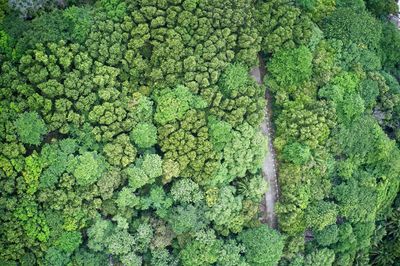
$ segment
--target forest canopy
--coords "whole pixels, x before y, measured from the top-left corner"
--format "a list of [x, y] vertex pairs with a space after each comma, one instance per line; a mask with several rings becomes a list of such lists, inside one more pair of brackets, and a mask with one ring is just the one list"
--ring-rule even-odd
[[[0, 265], [30, 265], [73, 266], [100, 265], [269, 266], [392, 265], [400, 259], [399, 244], [400, 127], [400, 31], [388, 16], [399, 12], [395, 1], [349, 0], [81, 0], [0, 0]], [[261, 129], [262, 120], [272, 118], [271, 136], [278, 169], [279, 199], [275, 211], [279, 223], [275, 229], [263, 223], [262, 201], [271, 185], [264, 180], [262, 165], [267, 152], [267, 140]], [[259, 65], [265, 84], [258, 84], [249, 73]], [[265, 115], [266, 106], [271, 107], [272, 117]]]

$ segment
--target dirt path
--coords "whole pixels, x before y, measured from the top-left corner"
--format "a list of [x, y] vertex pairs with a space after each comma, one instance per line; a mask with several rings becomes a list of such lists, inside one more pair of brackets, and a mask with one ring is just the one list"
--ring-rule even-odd
[[[277, 177], [276, 159], [275, 153], [272, 142], [273, 130], [271, 123], [272, 108], [271, 107], [271, 98], [269, 93], [267, 89], [266, 90], [265, 96], [267, 100], [267, 105], [265, 108], [265, 116], [263, 121], [261, 125], [262, 132], [267, 140], [267, 153], [263, 163], [262, 170], [263, 175], [269, 186], [268, 190], [265, 194], [265, 200], [262, 204], [261, 207], [263, 214], [262, 220], [267, 223], [273, 228], [277, 228], [277, 218], [275, 212], [275, 204], [278, 198], [279, 192]], [[259, 67], [253, 68], [250, 73], [259, 85], [263, 86], [263, 78], [265, 75], [265, 68], [264, 63], [260, 55], [259, 58]]]

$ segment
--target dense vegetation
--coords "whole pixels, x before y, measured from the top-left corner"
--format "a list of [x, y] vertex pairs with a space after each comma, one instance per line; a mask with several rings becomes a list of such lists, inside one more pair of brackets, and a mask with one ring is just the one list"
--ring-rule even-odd
[[[397, 12], [392, 2], [352, 0], [132, 0], [65, 1], [0, 0], [0, 265], [186, 265], [255, 266], [284, 265], [391, 265], [400, 259], [399, 207], [400, 143], [400, 32], [387, 18], [387, 14]], [[267, 65], [266, 85], [272, 94], [275, 149], [278, 155], [280, 195], [278, 206], [279, 232], [259, 222], [259, 205], [267, 186], [261, 174], [261, 164], [266, 151], [266, 141], [260, 130], [266, 102], [264, 98], [265, 88], [258, 86], [248, 73], [258, 62], [259, 53]]]
[[[280, 25], [279, 32], [286, 33], [279, 40], [278, 50], [272, 50], [264, 46], [262, 50], [267, 59], [268, 78], [267, 83], [274, 96], [274, 119], [276, 130], [275, 147], [278, 153], [280, 164], [279, 180], [281, 192], [278, 210], [281, 231], [288, 236], [281, 265], [391, 265], [398, 260], [398, 246], [391, 239], [396, 238], [397, 229], [390, 223], [395, 218], [398, 202], [392, 210], [391, 205], [399, 190], [400, 159], [398, 144], [400, 140], [398, 123], [400, 112], [399, 106], [400, 94], [398, 67], [400, 62], [399, 45], [400, 32], [385, 18], [390, 13], [395, 13], [392, 3], [382, 4], [390, 1], [338, 1], [298, 1], [297, 5], [291, 5], [289, 1], [268, 1], [262, 4], [258, 16], [263, 23], [268, 23], [265, 18], [273, 15], [279, 5], [285, 12], [292, 22]], [[263, 37], [267, 43], [274, 35], [268, 33]], [[298, 28], [303, 28], [303, 35], [296, 35]]]
[[[105, 265], [109, 263], [129, 265], [201, 265], [214, 264], [223, 265], [276, 264], [280, 259], [283, 247], [283, 238], [279, 233], [259, 224], [257, 215], [259, 203], [266, 186], [260, 173], [260, 165], [265, 152], [265, 141], [257, 127], [263, 117], [264, 91], [248, 75], [249, 67], [255, 65], [261, 39], [254, 25], [254, 6], [248, 1], [126, 1], [104, 0], [91, 5], [72, 5], [62, 10], [45, 4], [28, 9], [12, 6], [21, 13], [9, 12], [3, 21], [1, 48], [3, 61], [0, 81], [1, 117], [1, 222], [0, 235], [1, 265], [17, 263], [24, 265]], [[258, 242], [259, 236], [265, 236], [264, 242]]]

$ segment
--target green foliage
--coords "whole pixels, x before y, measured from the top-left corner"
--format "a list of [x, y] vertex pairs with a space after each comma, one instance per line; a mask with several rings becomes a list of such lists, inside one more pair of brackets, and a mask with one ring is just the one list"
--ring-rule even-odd
[[376, 100], [379, 95], [379, 83], [376, 81], [369, 79], [365, 79], [367, 80], [363, 80], [360, 84], [361, 89], [360, 94], [363, 99], [366, 106], [367, 107], [371, 108], [376, 105]]
[[281, 50], [275, 54], [271, 61], [269, 65], [269, 70], [272, 75], [277, 82], [283, 87], [300, 85], [302, 82], [306, 81], [311, 77], [312, 71], [312, 54], [309, 49], [303, 46], [293, 49]]
[[173, 266], [177, 265], [177, 261], [171, 256], [167, 250], [163, 249], [154, 249], [156, 250], [152, 250], [151, 255], [152, 255], [151, 260], [151, 265], [158, 266]]
[[228, 123], [224, 121], [218, 121], [215, 117], [211, 117], [209, 121], [209, 129], [211, 140], [215, 149], [215, 150], [219, 151], [223, 149], [232, 139], [232, 126]]
[[318, 232], [317, 233], [315, 237], [319, 245], [324, 246], [328, 246], [334, 244], [338, 241], [338, 229], [337, 225], [331, 225], [324, 228], [324, 229]]
[[79, 249], [74, 255], [72, 260], [76, 265], [83, 266], [106, 266], [108, 263], [108, 257], [106, 254], [97, 252], [95, 253], [89, 252], [88, 250], [84, 249]]
[[347, 95], [355, 91], [359, 83], [359, 79], [357, 77], [354, 73], [350, 73], [344, 72], [339, 75], [333, 79], [329, 84], [323, 87], [319, 91], [319, 95], [333, 101], [337, 103], [344, 100]]
[[314, 205], [310, 206], [307, 210], [306, 217], [306, 222], [308, 226], [312, 228], [317, 230], [321, 230], [325, 228], [325, 227], [333, 224], [336, 223], [336, 219], [338, 214], [337, 207], [334, 203], [323, 201], [319, 201], [321, 202], [318, 202]]
[[283, 158], [297, 165], [301, 165], [305, 163], [310, 159], [311, 153], [309, 148], [299, 143], [291, 143], [284, 148], [283, 153]]
[[35, 18], [29, 23], [24, 21], [18, 21], [18, 18], [15, 18], [18, 24], [14, 25], [15, 29], [13, 30], [16, 31], [12, 36], [19, 34], [19, 37], [14, 37], [16, 42], [15, 47], [17, 55], [22, 56], [26, 51], [30, 49], [34, 49], [37, 44], [39, 45], [48, 42], [58, 42], [62, 40], [72, 40], [71, 31], [71, 25], [69, 21], [64, 17], [62, 12], [58, 10], [53, 11], [49, 12]]
[[366, 6], [365, 5], [365, 1], [361, 0], [337, 0], [336, 2], [336, 6], [339, 8], [350, 8], [356, 11], [364, 10]]
[[98, 4], [105, 12], [108, 18], [109, 18], [116, 21], [120, 20], [125, 16], [127, 11], [126, 9], [126, 5], [127, 5], [124, 1], [118, 0], [100, 0]]
[[39, 145], [42, 139], [42, 137], [47, 131], [45, 123], [42, 119], [37, 113], [33, 112], [25, 112], [18, 117], [15, 121], [15, 125], [18, 136], [21, 141], [26, 144], [35, 145]]
[[210, 265], [214, 263], [218, 260], [218, 256], [221, 248], [221, 244], [220, 240], [217, 240], [215, 235], [213, 231], [199, 231], [195, 236], [195, 238], [187, 244], [185, 246], [180, 253], [179, 256], [183, 265], [187, 266], [191, 266]]
[[298, 5], [304, 10], [306, 10], [309, 14], [309, 15], [314, 21], [318, 22], [320, 21], [328, 15], [335, 9], [336, 1], [332, 0], [297, 0]]
[[143, 159], [142, 165], [141, 166], [143, 170], [149, 178], [154, 179], [162, 175], [162, 160], [160, 156], [156, 154], [146, 154]]
[[252, 229], [248, 229], [240, 233], [238, 238], [245, 247], [245, 257], [247, 262], [251, 265], [277, 265], [281, 256], [284, 245], [284, 237], [277, 232], [273, 230], [266, 226], [262, 226]]
[[61, 266], [66, 265], [69, 261], [68, 255], [67, 255], [60, 250], [52, 247], [53, 248], [49, 248], [45, 257], [46, 264], [50, 265]]
[[111, 222], [107, 220], [97, 219], [93, 225], [87, 230], [89, 240], [88, 243], [88, 247], [94, 251], [104, 251], [109, 237], [113, 228], [112, 229], [112, 224]]
[[178, 86], [172, 90], [170, 89], [162, 90], [161, 95], [157, 95], [156, 100], [157, 105], [156, 112], [154, 117], [155, 121], [162, 125], [171, 122], [182, 119], [185, 114], [191, 107], [198, 108], [204, 108], [206, 103], [200, 97], [193, 95], [187, 87], [182, 86]]
[[185, 206], [178, 206], [172, 210], [169, 216], [169, 223], [174, 233], [178, 235], [191, 232], [195, 232], [199, 230], [204, 228], [206, 224], [203, 217], [202, 218], [203, 211], [201, 208], [191, 205], [187, 205]]
[[262, 49], [268, 53], [274, 53], [282, 48], [287, 49], [295, 48], [295, 45], [304, 44], [308, 44], [311, 38], [313, 25], [309, 18], [301, 15], [301, 11], [299, 8], [295, 7], [293, 1], [283, 0], [272, 0], [274, 1], [260, 2], [256, 9], [256, 18], [258, 21], [258, 27], [260, 34], [263, 38], [262, 43]]
[[85, 153], [77, 157], [77, 164], [73, 172], [74, 175], [78, 184], [82, 186], [86, 186], [92, 184], [98, 180], [102, 174], [104, 170], [104, 163], [101, 158], [97, 153], [93, 152], [85, 152]]
[[11, 39], [8, 33], [2, 30], [0, 30], [0, 54], [3, 54], [7, 57], [12, 57], [13, 50], [11, 42]]
[[139, 205], [139, 200], [135, 195], [133, 192], [134, 192], [134, 190], [129, 188], [124, 187], [121, 192], [118, 193], [118, 197], [116, 201], [118, 207], [122, 209], [125, 208], [129, 207], [132, 208], [138, 205]]
[[153, 180], [149, 178], [142, 168], [134, 167], [129, 167], [125, 169], [124, 172], [128, 178], [129, 184], [129, 186], [133, 188], [133, 189], [137, 189], [149, 183], [152, 183]]
[[166, 218], [168, 214], [169, 210], [169, 209], [172, 205], [173, 201], [169, 196], [167, 196], [163, 188], [159, 186], [153, 186], [148, 197], [144, 198], [141, 198], [140, 207], [141, 209], [146, 210], [150, 208], [154, 209], [156, 214], [160, 217], [162, 218]]
[[333, 265], [333, 264], [335, 257], [334, 251], [326, 248], [324, 249], [317, 250], [307, 255], [305, 259], [304, 265], [315, 266], [322, 266], [324, 265], [329, 266]]
[[223, 93], [230, 96], [234, 95], [238, 92], [246, 88], [249, 84], [251, 82], [248, 75], [248, 69], [243, 65], [239, 64], [235, 63], [237, 64], [232, 64], [227, 67], [220, 80], [221, 84], [221, 88]]
[[139, 148], [149, 148], [156, 144], [157, 142], [157, 129], [153, 124], [145, 123], [139, 123], [132, 131], [130, 137], [131, 135], [131, 138]]
[[231, 142], [227, 144], [223, 152], [225, 160], [220, 169], [218, 175], [223, 174], [225, 170], [227, 173], [226, 180], [219, 180], [224, 177], [218, 177], [214, 182], [228, 182], [236, 176], [244, 177], [248, 171], [253, 174], [256, 173], [264, 157], [266, 149], [266, 141], [261, 132], [246, 124], [244, 124], [236, 129], [238, 130], [233, 132], [233, 136]]
[[217, 266], [230, 266], [237, 265], [244, 266], [249, 265], [245, 260], [241, 254], [245, 252], [244, 246], [238, 244], [233, 240], [227, 240], [229, 241], [225, 242], [223, 246], [217, 262]]
[[[373, 225], [385, 215], [398, 190], [397, 174], [400, 169], [394, 166], [398, 159], [398, 149], [388, 136], [395, 136], [386, 119], [397, 112], [390, 108], [397, 100], [398, 87], [390, 75], [382, 74], [382, 67], [394, 74], [397, 63], [395, 38], [399, 35], [395, 28], [378, 20], [366, 11], [364, 1], [338, 0], [334, 11], [332, 1], [296, 1], [303, 15], [312, 16], [313, 21], [319, 24], [323, 32], [319, 38], [313, 37], [315, 45], [305, 44], [311, 52], [308, 59], [291, 66], [293, 60], [289, 57], [274, 61], [276, 57], [292, 53], [303, 48], [294, 37], [274, 50], [265, 44], [263, 51], [271, 59], [268, 67], [267, 83], [272, 92], [275, 133], [274, 145], [277, 151], [279, 163], [280, 200], [277, 209], [281, 230], [290, 236], [281, 265], [369, 265], [368, 253], [375, 239], [382, 235], [382, 230]], [[284, 18], [283, 8], [272, 8], [274, 0], [260, 5], [260, 11], [270, 15], [258, 18], [267, 26]], [[376, 256], [378, 248], [374, 251], [373, 258], [381, 259], [391, 253], [387, 245], [381, 245], [384, 256]], [[381, 2], [379, 7], [382, 11], [391, 4]], [[293, 20], [286, 20], [285, 25], [293, 25]], [[366, 1], [372, 11], [373, 1]], [[388, 110], [382, 106], [382, 102], [387, 103]], [[308, 70], [310, 74], [304, 75], [301, 71]], [[389, 93], [389, 87], [393, 87], [393, 94]], [[309, 68], [303, 64], [309, 60]], [[298, 66], [300, 70], [290, 71]], [[286, 4], [287, 11], [292, 5]], [[285, 36], [291, 36], [287, 30]], [[307, 239], [304, 245], [304, 233]]]
[[37, 191], [39, 182], [39, 177], [43, 169], [43, 166], [36, 153], [35, 153], [25, 158], [25, 167], [23, 173], [23, 177], [27, 187], [27, 189], [26, 193], [29, 194], [33, 194]]
[[85, 7], [80, 7], [72, 6], [68, 8], [63, 12], [64, 18], [68, 20], [70, 25], [69, 27], [71, 36], [73, 40], [79, 43], [84, 43], [84, 42], [89, 34], [93, 22], [92, 13], [92, 9], [87, 6]]
[[189, 179], [182, 179], [175, 182], [174, 183], [171, 189], [171, 195], [175, 202], [179, 202], [184, 204], [189, 203], [196, 203], [200, 202], [203, 198], [203, 194], [201, 190], [200, 189], [198, 184]]
[[61, 250], [67, 253], [68, 254], [70, 254], [79, 247], [82, 242], [82, 236], [80, 232], [74, 231], [72, 232], [64, 232], [56, 242], [56, 246]]
[[393, 68], [397, 65], [399, 64], [400, 52], [399, 42], [400, 40], [400, 35], [396, 26], [391, 23], [385, 23], [383, 26], [381, 42], [381, 47], [382, 51], [381, 55], [382, 59], [384, 65], [389, 68]]
[[[256, 219], [260, 196], [265, 190], [265, 183], [258, 173], [265, 149], [265, 144], [258, 126], [263, 117], [264, 88], [257, 86], [248, 74], [248, 69], [255, 64], [261, 41], [253, 14], [256, 8], [251, 1], [135, 1], [105, 0], [94, 3], [83, 1], [66, 1], [63, 9], [55, 10], [45, 2], [37, 2], [37, 10], [24, 10], [27, 21], [9, 14], [5, 17], [1, 35], [0, 115], [0, 165], [1, 201], [0, 259], [25, 265], [106, 265], [111, 258], [113, 264], [136, 265], [177, 265], [179, 257], [184, 265], [202, 265], [210, 263], [221, 265], [247, 265], [242, 255], [244, 249], [231, 240], [223, 250], [225, 238], [236, 238], [236, 233]], [[25, 126], [32, 129], [25, 137], [34, 139], [34, 146], [23, 140], [23, 123], [18, 124], [26, 114], [35, 114], [33, 121], [26, 120]]]
[[8, 2], [7, 0], [1, 0], [0, 3], [0, 23], [2, 22], [6, 14], [9, 11]]
[[382, 30], [381, 24], [373, 17], [364, 11], [355, 13], [353, 9], [349, 8], [338, 8], [325, 20], [324, 27], [324, 31], [328, 38], [336, 38], [342, 40], [346, 44], [354, 43], [360, 45], [366, 45], [369, 49], [374, 50], [378, 49]]
[[[398, 255], [396, 216], [387, 215], [399, 188], [400, 153], [394, 140], [400, 137], [398, 128], [400, 88], [394, 76], [398, 72], [397, 29], [374, 18], [366, 11], [364, 1], [337, 0], [205, 1], [139, 1], [101, 0], [93, 4], [83, 1], [66, 1], [64, 10], [54, 10], [49, 1], [36, 1], [32, 10], [20, 9], [29, 20], [20, 19], [9, 13], [0, 13], [0, 39], [1, 61], [0, 88], [0, 217], [0, 261], [26, 265], [107, 265], [160, 265], [369, 265], [368, 254], [373, 246], [372, 263], [393, 264]], [[277, 210], [282, 235], [288, 235], [285, 248], [283, 236], [259, 223], [259, 203], [267, 188], [260, 169], [267, 145], [259, 127], [265, 115], [265, 86], [257, 86], [247, 71], [256, 64], [257, 54], [267, 57], [267, 82], [273, 114], [274, 141], [279, 169], [280, 198]], [[377, 17], [390, 11], [391, 4], [368, 0], [366, 5]]]
[[116, 166], [125, 167], [134, 162], [136, 157], [136, 148], [132, 145], [128, 136], [124, 134], [122, 134], [117, 137], [111, 142], [106, 144], [103, 149], [103, 151], [105, 154], [108, 162], [112, 165]]
[[241, 197], [235, 196], [235, 188], [228, 186], [222, 188], [219, 192], [214, 202], [210, 202], [209, 205], [210, 208], [205, 214], [207, 218], [214, 222], [215, 228], [223, 234], [223, 235], [227, 235], [230, 231], [237, 233], [241, 231], [244, 225], [244, 218], [240, 215], [243, 207], [242, 204]]
[[370, 11], [375, 15], [379, 17], [382, 16], [386, 16], [390, 14], [397, 14], [399, 10], [398, 11], [399, 8], [395, 1], [384, 1], [384, 2], [376, 0], [366, 0], [366, 6], [368, 9]]

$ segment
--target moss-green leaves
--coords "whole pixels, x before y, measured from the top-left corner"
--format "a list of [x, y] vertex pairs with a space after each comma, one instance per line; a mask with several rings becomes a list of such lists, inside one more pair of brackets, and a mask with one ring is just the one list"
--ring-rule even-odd
[[104, 162], [102, 157], [95, 152], [86, 152], [81, 155], [77, 157], [77, 164], [73, 172], [74, 175], [78, 184], [82, 186], [86, 186], [92, 184], [98, 180], [102, 174], [104, 170]]
[[283, 49], [277, 52], [272, 59], [268, 67], [269, 71], [273, 76], [276, 81], [284, 88], [288, 86], [298, 86], [303, 82], [308, 80], [311, 76], [312, 72], [312, 54], [310, 50], [303, 46], [298, 47], [300, 48], [290, 49]]
[[43, 136], [46, 132], [46, 126], [42, 118], [35, 112], [25, 112], [18, 117], [15, 123], [16, 130], [20, 140], [24, 143], [34, 145], [39, 145], [41, 141]]
[[157, 104], [156, 112], [154, 117], [155, 121], [162, 125], [171, 122], [182, 119], [185, 113], [191, 108], [202, 108], [206, 107], [206, 102], [199, 97], [192, 94], [188, 88], [180, 85], [173, 89], [166, 89], [161, 91], [160, 95], [157, 95], [155, 99]]
[[130, 135], [136, 145], [140, 148], [149, 148], [157, 143], [157, 129], [153, 124], [147, 123], [139, 123], [139, 124], [135, 126]]

